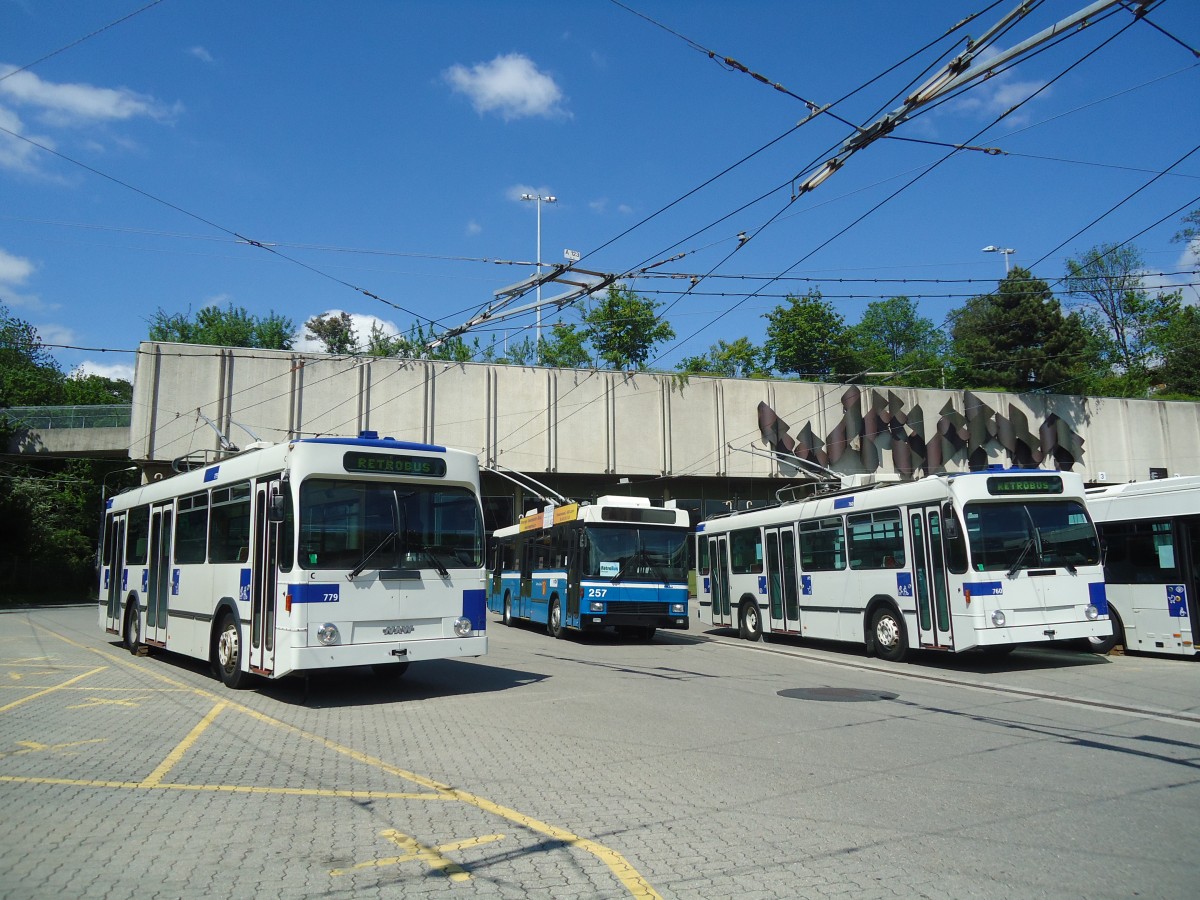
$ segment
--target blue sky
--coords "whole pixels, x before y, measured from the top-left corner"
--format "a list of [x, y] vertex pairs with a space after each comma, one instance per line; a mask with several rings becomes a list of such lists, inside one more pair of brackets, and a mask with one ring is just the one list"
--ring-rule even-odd
[[[364, 333], [375, 319], [391, 332], [459, 325], [493, 301], [493, 291], [529, 276], [537, 253], [537, 206], [520, 195], [556, 196], [541, 207], [541, 260], [559, 263], [566, 248], [581, 252], [583, 268], [623, 275], [684, 253], [652, 270], [679, 278], [628, 277], [631, 288], [662, 303], [678, 337], [652, 365], [664, 369], [722, 339], [764, 339], [764, 314], [786, 295], [819, 288], [852, 323], [872, 299], [902, 294], [919, 298], [921, 313], [939, 323], [969, 296], [992, 289], [1010, 260], [1051, 281], [1064, 273], [1064, 260], [1099, 243], [1136, 239], [1154, 284], [1184, 285], [1185, 300], [1196, 303], [1196, 256], [1173, 239], [1185, 211], [1200, 207], [1200, 155], [1198, 137], [1200, 13], [1193, 0], [1167, 0], [1140, 23], [1123, 10], [901, 124], [894, 136], [866, 146], [818, 188], [792, 201], [793, 185], [861, 126], [899, 105], [906, 89], [1018, 4], [1006, 2], [663, 2], [234, 2], [227, 0], [79, 0], [0, 0], [0, 300], [35, 327], [65, 368], [131, 377], [135, 350], [156, 310], [190, 314], [211, 303], [288, 316], [299, 330], [312, 315], [347, 310]], [[1045, 2], [995, 44], [1002, 51], [1088, 4]], [[477, 331], [481, 344], [517, 340], [531, 332], [532, 316]], [[975, 23], [926, 49], [959, 20], [987, 9]], [[787, 92], [712, 59], [730, 57]], [[941, 144], [965, 143], [1004, 151], [953, 153]], [[797, 128], [810, 111], [801, 98], [833, 109]], [[543, 319], [578, 322], [579, 306]]]

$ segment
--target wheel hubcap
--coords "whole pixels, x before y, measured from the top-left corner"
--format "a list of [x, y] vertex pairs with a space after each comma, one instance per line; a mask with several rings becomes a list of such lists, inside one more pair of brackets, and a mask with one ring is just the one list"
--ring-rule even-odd
[[222, 632], [219, 640], [218, 651], [219, 661], [224, 668], [229, 669], [236, 663], [238, 648], [238, 639], [236, 629], [228, 628]]
[[899, 632], [896, 622], [889, 616], [879, 620], [876, 627], [876, 636], [879, 643], [884, 646], [889, 648], [893, 647], [897, 644], [899, 637]]

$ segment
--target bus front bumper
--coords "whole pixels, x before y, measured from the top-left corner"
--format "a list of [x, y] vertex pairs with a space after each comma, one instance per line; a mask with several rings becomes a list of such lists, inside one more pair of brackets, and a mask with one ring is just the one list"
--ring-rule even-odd
[[487, 651], [487, 635], [482, 634], [470, 637], [305, 647], [291, 650], [292, 671], [315, 670], [440, 659], [484, 656]]

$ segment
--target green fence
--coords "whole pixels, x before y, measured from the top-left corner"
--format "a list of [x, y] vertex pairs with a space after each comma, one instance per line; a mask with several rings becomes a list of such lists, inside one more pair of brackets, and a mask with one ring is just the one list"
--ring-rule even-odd
[[49, 406], [8, 407], [0, 410], [0, 414], [20, 427], [37, 431], [59, 428], [127, 428], [131, 426], [132, 404], [114, 404], [107, 405]]

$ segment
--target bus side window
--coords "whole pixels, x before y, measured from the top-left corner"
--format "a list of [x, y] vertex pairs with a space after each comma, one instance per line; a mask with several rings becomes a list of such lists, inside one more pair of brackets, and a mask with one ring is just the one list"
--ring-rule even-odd
[[696, 553], [697, 557], [697, 568], [701, 575], [708, 575], [710, 570], [709, 567], [708, 544], [707, 535], [702, 532], [696, 535], [697, 549]]

